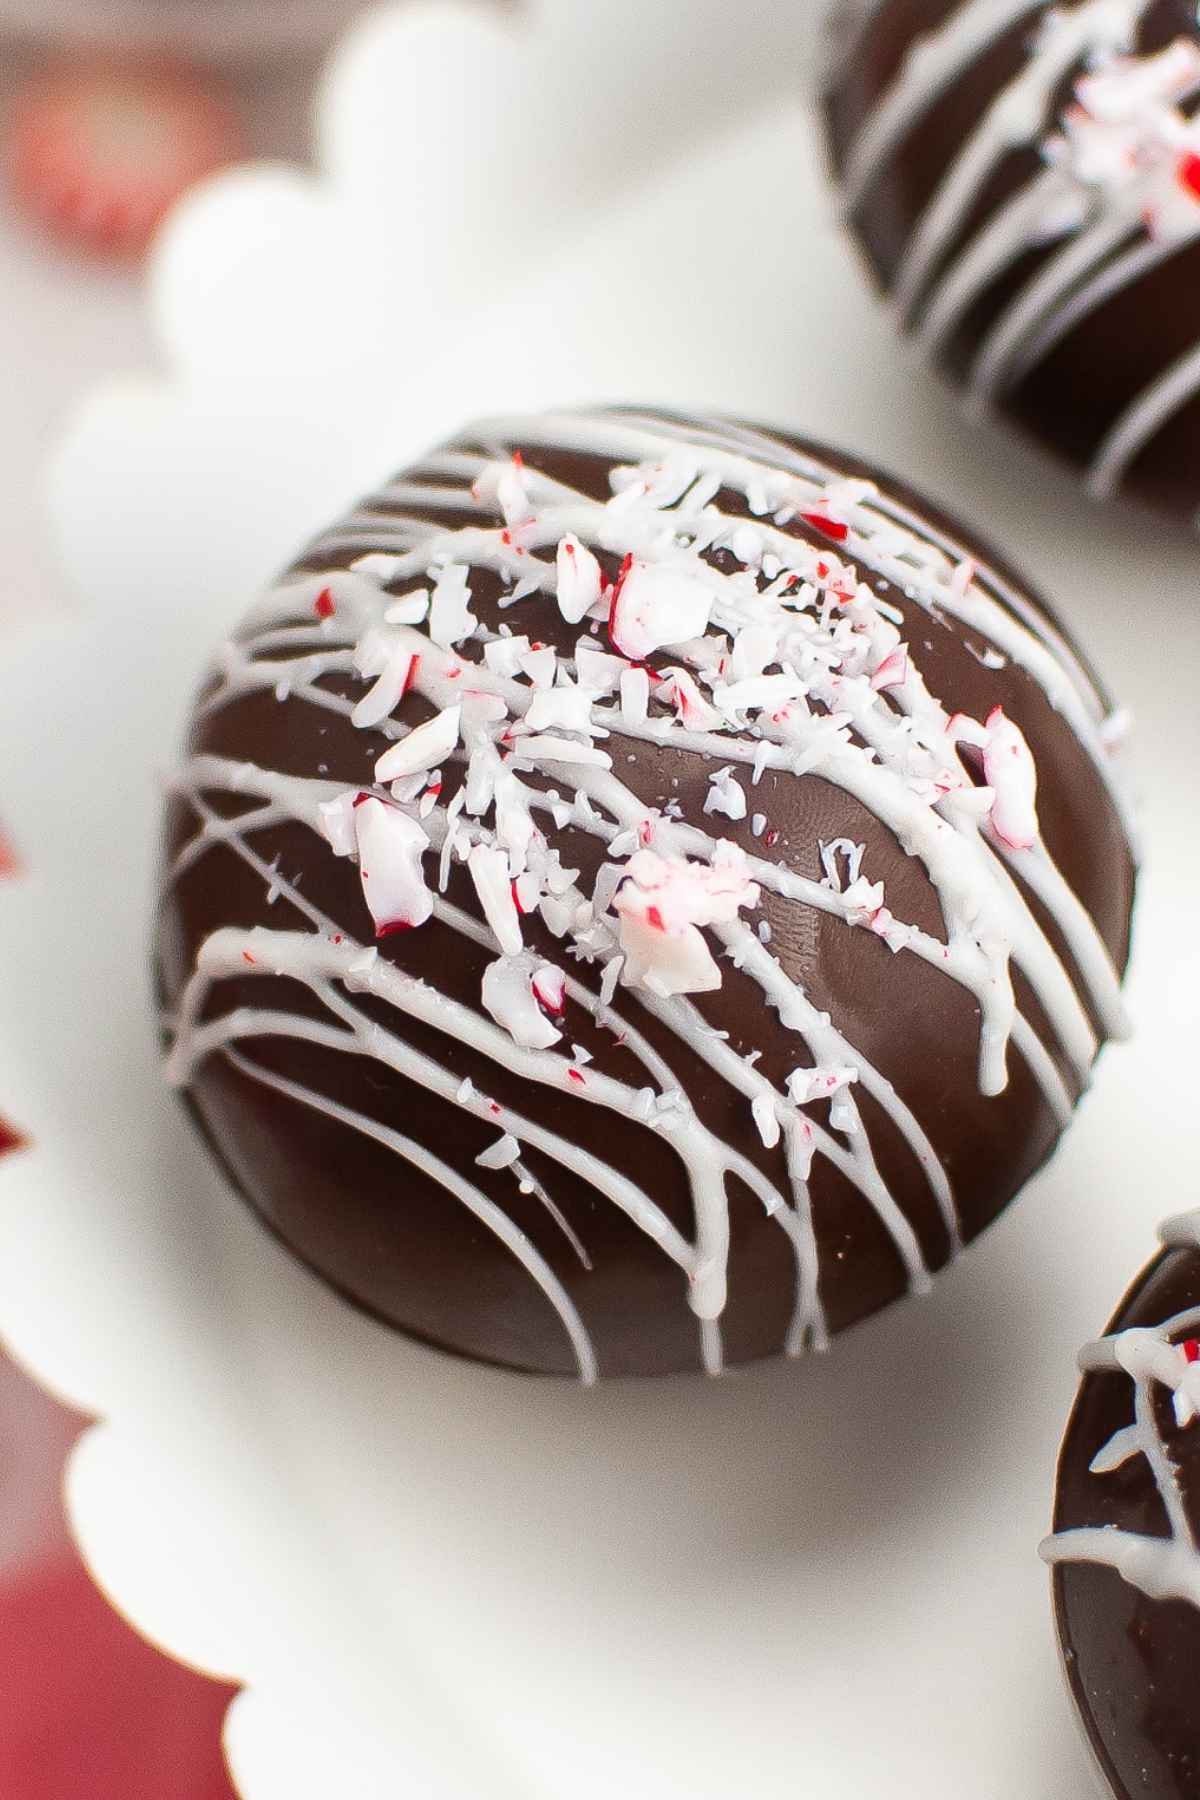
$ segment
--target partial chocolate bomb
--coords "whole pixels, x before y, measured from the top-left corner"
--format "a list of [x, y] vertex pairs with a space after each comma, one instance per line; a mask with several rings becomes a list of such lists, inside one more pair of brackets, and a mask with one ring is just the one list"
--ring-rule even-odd
[[1162, 1233], [1165, 1249], [1128, 1294], [1104, 1339], [1087, 1349], [1080, 1360], [1085, 1375], [1060, 1458], [1054, 1535], [1042, 1549], [1053, 1566], [1056, 1618], [1069, 1686], [1100, 1768], [1120, 1800], [1187, 1800], [1200, 1793], [1200, 1215], [1199, 1211], [1171, 1222]]
[[1103, 1039], [1119, 1030], [1134, 871], [1109, 767], [1114, 721], [1098, 684], [1046, 609], [1004, 564], [910, 493], [854, 461], [757, 427], [629, 410], [490, 420], [429, 455], [316, 541], [227, 644], [201, 697], [170, 807], [160, 961], [174, 1076], [232, 1181], [294, 1251], [344, 1293], [400, 1330], [467, 1356], [528, 1371], [613, 1375], [693, 1370], [806, 1349], [914, 1289], [993, 1219], [1056, 1145]]
[[1200, 184], [1200, 29], [1194, 0], [844, 0], [834, 15], [834, 47], [823, 107], [845, 214], [901, 326], [966, 394], [973, 411], [1013, 422], [1074, 468], [1098, 499], [1121, 493], [1192, 524], [1200, 510]]

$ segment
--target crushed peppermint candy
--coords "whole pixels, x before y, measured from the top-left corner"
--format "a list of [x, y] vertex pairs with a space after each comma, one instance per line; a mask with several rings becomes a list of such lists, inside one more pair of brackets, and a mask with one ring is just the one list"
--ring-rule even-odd
[[506, 956], [518, 956], [523, 946], [520, 918], [513, 893], [513, 880], [507, 853], [497, 846], [477, 842], [468, 853], [467, 866], [487, 922]]
[[709, 792], [705, 799], [704, 810], [706, 814], [721, 813], [735, 821], [746, 818], [747, 804], [745, 793], [734, 773], [731, 764], [709, 776]]
[[399, 808], [370, 795], [360, 795], [355, 798], [353, 817], [362, 890], [379, 938], [424, 924], [432, 916], [434, 900], [423, 878], [422, 859], [431, 844], [422, 826]]
[[642, 661], [657, 651], [702, 636], [707, 628], [715, 598], [714, 585], [691, 570], [679, 570], [667, 564], [648, 563], [629, 557], [612, 594], [608, 633], [616, 651], [634, 661]]
[[995, 796], [990, 813], [991, 823], [998, 837], [1009, 847], [1019, 850], [1029, 850], [1038, 842], [1039, 828], [1036, 804], [1037, 771], [1026, 741], [1018, 726], [1006, 717], [999, 705], [989, 715], [986, 725], [986, 738], [983, 748], [983, 762], [985, 777]]
[[702, 933], [705, 926], [736, 921], [740, 909], [756, 907], [760, 891], [748, 874], [744, 855], [729, 843], [718, 844], [711, 865], [665, 858], [650, 850], [640, 850], [628, 864], [628, 878], [618, 890], [614, 903], [620, 922], [620, 940], [625, 962], [622, 978], [626, 986], [642, 985], [661, 996], [709, 991], [721, 986], [721, 976]]
[[580, 624], [600, 602], [603, 588], [603, 574], [598, 560], [591, 550], [570, 533], [559, 541], [556, 557], [556, 592], [559, 609], [565, 621], [570, 624]]
[[506, 1132], [492, 1145], [476, 1156], [475, 1161], [478, 1166], [490, 1170], [501, 1170], [510, 1167], [518, 1161], [520, 1156], [520, 1145], [518, 1139]]
[[460, 643], [476, 630], [478, 621], [470, 610], [471, 591], [468, 584], [469, 568], [463, 564], [449, 563], [438, 572], [432, 593], [429, 611], [429, 636], [440, 648], [449, 648]]
[[383, 783], [420, 772], [427, 772], [450, 757], [458, 747], [463, 709], [461, 702], [444, 709], [423, 724], [417, 726], [381, 756], [375, 766], [376, 780]]
[[551, 1021], [535, 985], [539, 971], [527, 955], [516, 954], [503, 957], [489, 964], [482, 979], [482, 1000], [485, 1010], [508, 1034], [519, 1047], [526, 1049], [549, 1049], [561, 1039], [561, 1033]]

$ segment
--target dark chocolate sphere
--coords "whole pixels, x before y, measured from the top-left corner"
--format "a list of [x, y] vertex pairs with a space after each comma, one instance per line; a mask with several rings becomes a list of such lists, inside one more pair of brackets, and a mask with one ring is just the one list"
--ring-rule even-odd
[[1112, 722], [1105, 696], [1046, 608], [1004, 563], [905, 489], [847, 458], [759, 428], [629, 409], [491, 420], [429, 455], [312, 544], [224, 649], [201, 695], [170, 803], [159, 959], [173, 1076], [234, 1184], [296, 1254], [355, 1302], [413, 1336], [482, 1360], [540, 1373], [665, 1373], [803, 1351], [915, 1288], [990, 1222], [1054, 1148], [1104, 1038], [1119, 1029], [1134, 870], [1110, 772]]
[[1200, 512], [1200, 201], [1200, 29], [1194, 0], [885, 0], [865, 5], [845, 0], [834, 16], [835, 38], [823, 110], [846, 217], [901, 326], [965, 393], [973, 412], [1005, 418], [1069, 464], [1101, 499], [1120, 492], [1191, 524]]
[[1100, 1768], [1119, 1800], [1187, 1800], [1200, 1793], [1200, 1334], [1200, 1213], [1165, 1228], [1166, 1248], [1125, 1298], [1103, 1342], [1084, 1353], [1085, 1376], [1065, 1440], [1059, 1466], [1054, 1536], [1044, 1548], [1053, 1562], [1056, 1618], [1069, 1686]]

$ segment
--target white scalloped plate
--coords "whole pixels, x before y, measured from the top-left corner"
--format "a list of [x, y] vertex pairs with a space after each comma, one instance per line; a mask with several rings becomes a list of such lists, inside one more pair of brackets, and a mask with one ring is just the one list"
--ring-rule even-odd
[[[1104, 519], [1031, 463], [960, 426], [940, 394], [905, 365], [827, 218], [813, 138], [783, 112], [687, 151], [633, 201], [634, 176], [592, 168], [568, 132], [561, 151], [608, 209], [575, 224], [545, 267], [555, 207], [526, 194], [533, 248], [513, 256], [449, 232], [427, 258], [381, 237], [364, 167], [404, 169], [407, 96], [429, 90], [421, 131], [441, 117], [449, 46], [460, 52], [463, 91], [482, 78], [482, 29], [451, 10], [367, 27], [328, 88], [324, 123], [333, 183], [264, 170], [219, 183], [185, 209], [159, 256], [155, 309], [174, 364], [170, 386], [110, 388], [84, 409], [55, 473], [55, 514], [83, 610], [21, 641], [0, 666], [0, 803], [32, 866], [29, 880], [0, 888], [0, 1107], [32, 1132], [34, 1148], [0, 1163], [0, 1327], [42, 1379], [104, 1419], [75, 1455], [70, 1486], [76, 1532], [100, 1580], [137, 1624], [181, 1657], [248, 1684], [228, 1725], [229, 1752], [246, 1800], [456, 1796], [807, 1800], [1082, 1800], [1090, 1777], [1058, 1687], [1044, 1576], [1036, 1558], [1075, 1353], [1150, 1249], [1156, 1217], [1189, 1203], [1200, 960], [1193, 923], [1198, 867], [1192, 788], [1200, 731], [1190, 683], [1200, 655], [1195, 549], [1127, 519]], [[147, 982], [158, 770], [170, 758], [189, 691], [208, 650], [291, 544], [411, 448], [478, 408], [607, 394], [745, 409], [859, 445], [960, 502], [1042, 578], [1136, 709], [1149, 846], [1135, 993], [1141, 1040], [1107, 1056], [1075, 1130], [1047, 1174], [924, 1302], [893, 1310], [812, 1364], [587, 1392], [463, 1366], [397, 1340], [345, 1308], [290, 1262], [227, 1193], [158, 1078]], [[488, 175], [518, 195], [537, 167], [514, 141]], [[305, 362], [341, 305], [342, 328], [320, 377]], [[536, 115], [543, 138], [571, 115], [568, 95]]]

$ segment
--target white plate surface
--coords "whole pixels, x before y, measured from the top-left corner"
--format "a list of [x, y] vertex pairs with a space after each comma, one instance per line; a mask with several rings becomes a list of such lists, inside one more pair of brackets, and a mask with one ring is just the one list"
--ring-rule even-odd
[[[74, 1524], [98, 1577], [139, 1625], [184, 1658], [249, 1684], [229, 1720], [229, 1752], [246, 1800], [371, 1800], [382, 1795], [759, 1800], [1085, 1800], [1091, 1778], [1058, 1686], [1044, 1575], [1036, 1558], [1076, 1353], [1149, 1252], [1156, 1219], [1193, 1202], [1196, 1016], [1200, 1009], [1194, 771], [1200, 764], [1200, 562], [1194, 547], [1132, 519], [1098, 514], [1024, 455], [970, 430], [898, 348], [828, 217], [815, 140], [794, 108], [706, 107], [703, 70], [676, 161], [646, 182], [655, 82], [636, 93], [628, 143], [580, 144], [569, 95], [545, 104], [487, 168], [490, 198], [471, 193], [473, 94], [494, 51], [516, 96], [545, 93], [544, 39], [513, 43], [450, 7], [365, 27], [327, 84], [325, 183], [265, 170], [220, 181], [183, 211], [158, 258], [154, 308], [173, 365], [170, 383], [109, 388], [86, 406], [55, 471], [55, 514], [82, 607], [19, 640], [0, 665], [0, 805], [31, 864], [28, 880], [0, 888], [0, 1107], [32, 1132], [34, 1148], [0, 1165], [0, 1327], [42, 1379], [103, 1418], [74, 1459]], [[1106, 1056], [1075, 1128], [1047, 1173], [924, 1302], [894, 1309], [810, 1364], [585, 1392], [460, 1365], [399, 1341], [343, 1307], [289, 1261], [224, 1190], [159, 1079], [148, 997], [157, 789], [203, 659], [277, 560], [357, 489], [474, 410], [600, 395], [713, 406], [781, 419], [873, 453], [977, 519], [1044, 583], [1139, 717], [1133, 763], [1148, 845], [1133, 996], [1140, 1037]], [[440, 128], [452, 169], [414, 182], [411, 139]], [[524, 198], [529, 238], [485, 237], [498, 195]], [[457, 190], [465, 217], [425, 253], [416, 234]], [[598, 66], [583, 109], [591, 128], [621, 71]], [[540, 29], [583, 32], [564, 0]], [[583, 219], [563, 202], [573, 184], [595, 201]], [[726, 40], [734, 87], [752, 75]], [[414, 229], [380, 230], [388, 210]]]

